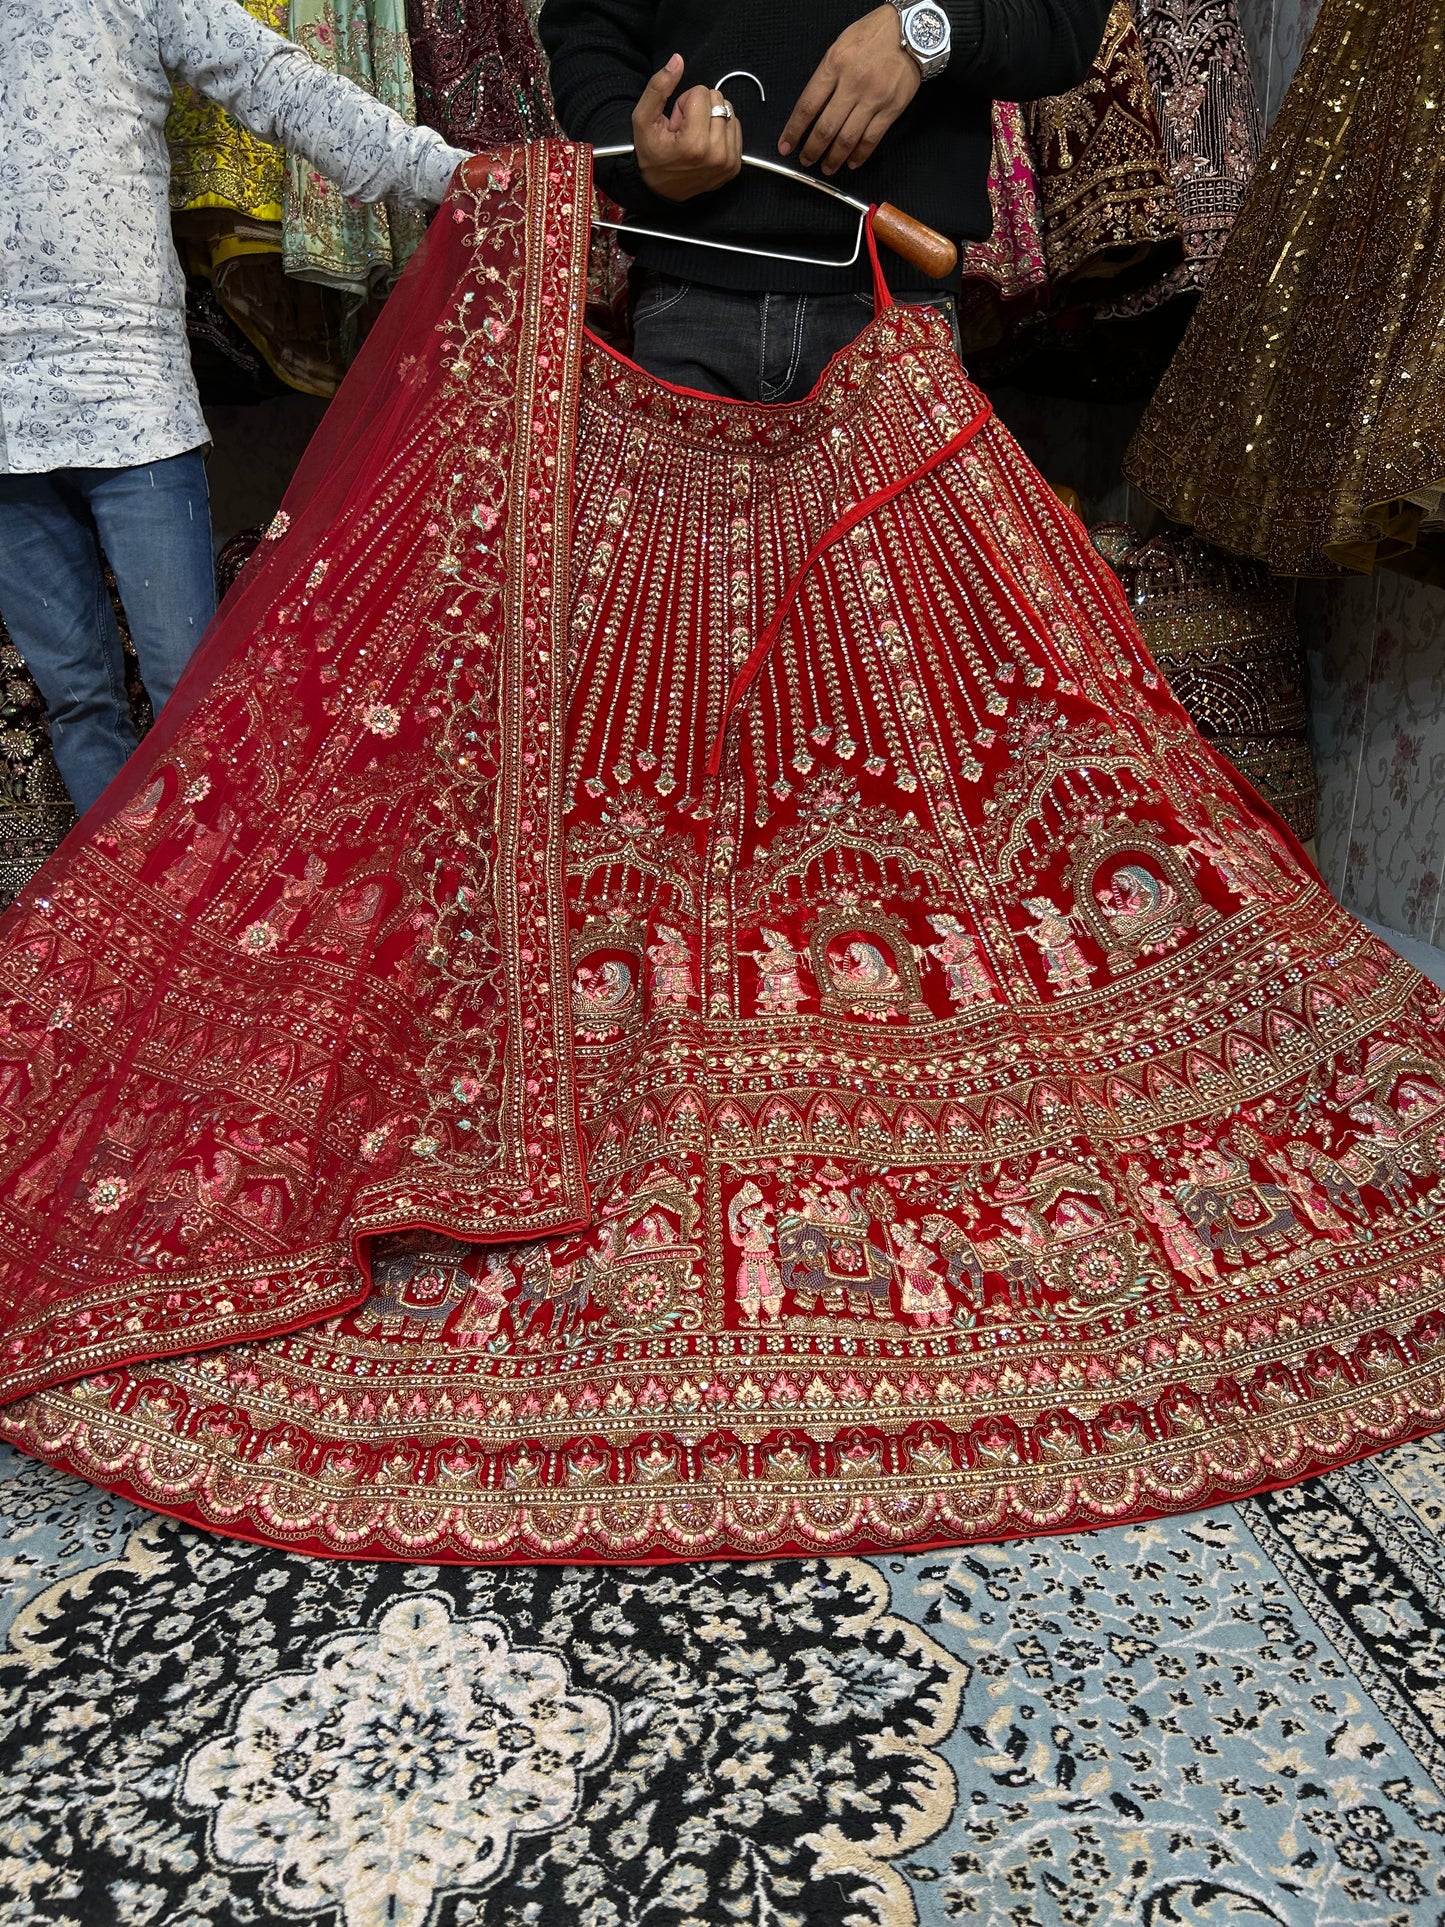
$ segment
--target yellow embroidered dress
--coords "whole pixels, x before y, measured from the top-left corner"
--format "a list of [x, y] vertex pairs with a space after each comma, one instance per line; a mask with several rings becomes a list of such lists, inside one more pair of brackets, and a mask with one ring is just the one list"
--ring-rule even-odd
[[[180, 84], [166, 131], [172, 158], [171, 203], [178, 249], [188, 272], [209, 279], [222, 306], [276, 372], [290, 387], [321, 396], [333, 395], [344, 370], [344, 309], [333, 296], [287, 279], [283, 267], [283, 222], [287, 159], [282, 149], [251, 134], [225, 111]], [[240, 0], [253, 17], [284, 35], [289, 27], [287, 0]]]

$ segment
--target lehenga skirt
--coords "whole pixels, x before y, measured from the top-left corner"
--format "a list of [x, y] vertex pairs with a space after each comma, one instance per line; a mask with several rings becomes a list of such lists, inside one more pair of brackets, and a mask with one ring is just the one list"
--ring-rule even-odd
[[284, 511], [139, 757], [0, 925], [0, 1433], [32, 1454], [192, 1522], [313, 1553], [439, 1561], [648, 1560], [927, 1546], [1144, 1519], [1285, 1483], [1445, 1421], [1445, 1071], [1439, 994], [1333, 903], [1289, 836], [1200, 738], [1148, 659], [1117, 583], [963, 374], [937, 317], [885, 305], [803, 403], [767, 409], [671, 390], [583, 335], [590, 184], [586, 152], [548, 143], [468, 166], [312, 447]]

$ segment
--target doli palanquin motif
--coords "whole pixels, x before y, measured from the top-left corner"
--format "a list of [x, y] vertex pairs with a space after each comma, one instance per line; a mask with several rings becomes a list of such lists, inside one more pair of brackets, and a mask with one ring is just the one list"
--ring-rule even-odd
[[3, 1435], [57, 1464], [196, 1522], [315, 1552], [439, 1560], [638, 1560], [926, 1545], [1139, 1519], [1292, 1480], [1445, 1420], [1445, 1083], [1438, 994], [1331, 902], [1299, 851], [1202, 742], [1151, 666], [1115, 580], [966, 380], [936, 317], [886, 307], [804, 403], [769, 410], [672, 392], [581, 335], [590, 184], [585, 153], [552, 143], [493, 159], [452, 195], [311, 452], [284, 514], [130, 777], [49, 865], [0, 930], [0, 1275], [5, 1293]]

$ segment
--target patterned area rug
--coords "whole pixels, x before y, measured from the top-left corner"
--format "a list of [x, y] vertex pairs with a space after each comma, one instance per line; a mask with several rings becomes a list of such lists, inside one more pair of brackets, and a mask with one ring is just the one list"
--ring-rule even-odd
[[0, 1924], [224, 1926], [290, 1921], [340, 1927], [931, 1927], [962, 1920], [1001, 1927], [1282, 1923], [1287, 1927], [1440, 1927], [1445, 1913], [1445, 1439], [1436, 1437], [1264, 1500], [1137, 1528], [910, 1558], [634, 1568], [461, 1569], [320, 1563], [213, 1537], [141, 1511], [34, 1462], [0, 1451]]

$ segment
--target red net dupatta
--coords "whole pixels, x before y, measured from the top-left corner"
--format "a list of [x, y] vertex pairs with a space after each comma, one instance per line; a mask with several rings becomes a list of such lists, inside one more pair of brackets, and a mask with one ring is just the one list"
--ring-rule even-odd
[[588, 1205], [576, 1124], [562, 888], [561, 781], [570, 500], [590, 204], [588, 153], [552, 142], [493, 158], [454, 189], [300, 469], [268, 541], [226, 604], [156, 732], [0, 925], [0, 1399], [106, 1367], [301, 1327], [365, 1297], [369, 1238], [423, 1224], [472, 1240], [532, 1238], [585, 1221]]

